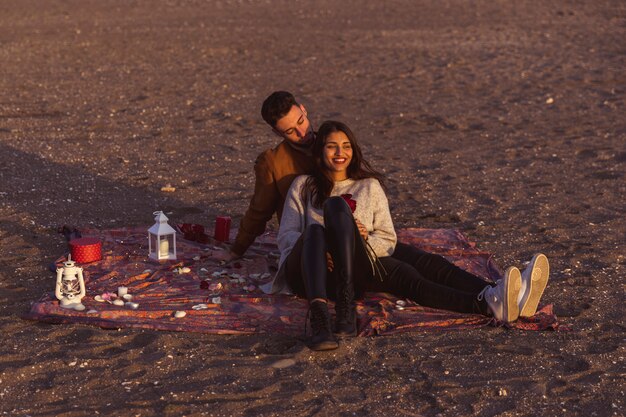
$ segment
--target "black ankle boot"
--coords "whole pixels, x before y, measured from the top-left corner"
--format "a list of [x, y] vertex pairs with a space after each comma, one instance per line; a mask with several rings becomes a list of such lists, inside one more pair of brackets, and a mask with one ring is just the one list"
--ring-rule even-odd
[[335, 307], [336, 318], [335, 323], [335, 334], [341, 336], [356, 336], [357, 330], [356, 309], [354, 301], [354, 287], [351, 279], [346, 279], [349, 277], [340, 277], [337, 289], [337, 297]]
[[331, 321], [327, 303], [320, 301], [314, 301], [310, 303], [309, 311], [310, 319], [310, 324], [312, 335], [310, 338], [310, 349], [318, 351], [326, 350], [330, 350], [338, 348], [338, 343], [331, 330]]

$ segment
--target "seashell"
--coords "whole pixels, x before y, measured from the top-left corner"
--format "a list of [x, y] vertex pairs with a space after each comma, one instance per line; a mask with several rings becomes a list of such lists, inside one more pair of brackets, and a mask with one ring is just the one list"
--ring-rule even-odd
[[211, 299], [211, 303], [214, 304], [221, 304], [221, 297], [214, 297]]
[[95, 301], [100, 302], [105, 302], [106, 300], [101, 297], [103, 296], [99, 295], [96, 295], [94, 298]]
[[152, 273], [152, 270], [150, 269], [146, 269], [141, 273]]
[[404, 310], [405, 308], [405, 307], [398, 305], [396, 307], [397, 310]]
[[246, 279], [242, 277], [240, 277], [239, 279], [238, 277], [238, 282], [241, 283], [245, 283], [246, 281]]
[[121, 297], [126, 301], [131, 301], [133, 297], [131, 294], [126, 294]]
[[207, 304], [203, 303], [192, 306], [193, 311], [194, 310], [202, 310], [207, 309], [209, 308]]
[[194, 261], [198, 261], [202, 258], [200, 256], [196, 256], [192, 258]]
[[407, 305], [406, 301], [402, 300], [397, 300], [396, 303], [397, 306], [405, 307]]
[[262, 274], [255, 273], [254, 274], [250, 274], [249, 277], [253, 279], [258, 279], [261, 275]]
[[117, 306], [124, 306], [124, 301], [120, 299], [117, 299], [112, 302], [112, 303]]
[[191, 271], [192, 270], [188, 267], [183, 267], [181, 268], [180, 269], [180, 273], [190, 273]]
[[205, 268], [201, 268], [200, 271], [203, 272], [207, 272], [209, 271]]
[[139, 304], [135, 302], [127, 302], [126, 301], [125, 306], [131, 309], [136, 310], [139, 306]]
[[234, 273], [230, 275], [232, 278], [236, 279], [240, 279], [242, 276], [240, 274]]
[[94, 309], [91, 309], [86, 312], [88, 314], [94, 314], [98, 313], [98, 311]]
[[186, 316], [188, 314], [184, 311], [177, 311], [174, 313], [174, 317], [177, 318], [181, 318]]
[[212, 291], [217, 291], [222, 289], [223, 287], [224, 286], [220, 283], [211, 283], [209, 286], [209, 290]]

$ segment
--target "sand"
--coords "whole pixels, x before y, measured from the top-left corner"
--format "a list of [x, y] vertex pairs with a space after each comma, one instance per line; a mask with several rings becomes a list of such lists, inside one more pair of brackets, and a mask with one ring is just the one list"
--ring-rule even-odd
[[[458, 416], [624, 416], [624, 243], [626, 239], [626, 111], [626, 7], [622, 1], [475, 2], [398, 0], [381, 2], [228, 1], [49, 1], [0, 2], [0, 412], [10, 416], [161, 415]], [[491, 328], [463, 331], [417, 332], [393, 336], [345, 340], [336, 352], [309, 352], [299, 335], [215, 336], [135, 330], [106, 331], [95, 327], [41, 324], [19, 319], [35, 299], [55, 286], [47, 265], [65, 250], [64, 238], [55, 231], [63, 224], [104, 228], [150, 224], [153, 210], [166, 209], [173, 221], [211, 224], [216, 215], [232, 215], [236, 224], [246, 208], [254, 182], [252, 164], [257, 154], [278, 142], [259, 116], [261, 101], [276, 88], [293, 91], [308, 110], [314, 125], [333, 117], [353, 127], [371, 164], [387, 173], [390, 206], [397, 227], [456, 227], [493, 254], [500, 266], [523, 266], [537, 250], [548, 254], [552, 264], [551, 280], [544, 296], [570, 331], [528, 332]], [[177, 189], [172, 193], [160, 192], [167, 184]]]

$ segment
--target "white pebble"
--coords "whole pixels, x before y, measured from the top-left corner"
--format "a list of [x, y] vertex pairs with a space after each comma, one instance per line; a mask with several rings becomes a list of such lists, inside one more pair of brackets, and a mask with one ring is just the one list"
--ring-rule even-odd
[[101, 295], [96, 295], [94, 298], [95, 301], [100, 302], [105, 302], [105, 301], [102, 297]]
[[124, 305], [129, 308], [135, 310], [139, 307], [139, 304], [134, 302], [128, 302]]
[[130, 294], [125, 294], [121, 297], [125, 300], [128, 301], [132, 300], [133, 296]]
[[398, 300], [397, 299], [396, 304], [399, 306], [403, 307], [407, 305], [406, 301], [402, 300]]
[[117, 299], [113, 301], [113, 304], [117, 306], [124, 306], [124, 301], [120, 299]]
[[214, 304], [221, 304], [221, 297], [213, 297], [211, 301], [213, 305]]
[[174, 317], [179, 318], [185, 317], [188, 314], [184, 311], [177, 311], [174, 313]]

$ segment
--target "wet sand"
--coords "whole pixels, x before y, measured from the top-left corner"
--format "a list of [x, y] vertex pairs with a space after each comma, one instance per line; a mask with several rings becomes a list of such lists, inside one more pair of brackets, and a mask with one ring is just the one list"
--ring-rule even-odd
[[[304, 1], [136, 1], [21, 1], [0, 4], [0, 413], [15, 416], [151, 415], [488, 416], [624, 416], [624, 244], [626, 236], [626, 109], [626, 7], [623, 2], [460, 2], [456, 1], [318, 2], [316, 8]], [[236, 224], [245, 210], [253, 187], [252, 163], [258, 153], [278, 142], [259, 116], [261, 101], [275, 89], [291, 90], [302, 101], [316, 125], [329, 118], [342, 120], [355, 129], [372, 164], [387, 173], [389, 199], [396, 227], [458, 228], [492, 254], [501, 266], [522, 265], [540, 250], [551, 259], [552, 277], [544, 297], [570, 331], [526, 332], [492, 328], [463, 331], [417, 332], [386, 337], [350, 339], [334, 352], [312, 353], [297, 335], [222, 336], [40, 324], [19, 319], [42, 293], [54, 289], [54, 278], [46, 266], [65, 250], [65, 242], [55, 230], [63, 224], [104, 228], [150, 224], [153, 210], [166, 209], [173, 221], [210, 224], [216, 215], [231, 214]], [[177, 188], [174, 193], [160, 192], [165, 184]]]

